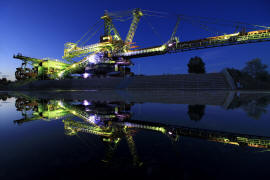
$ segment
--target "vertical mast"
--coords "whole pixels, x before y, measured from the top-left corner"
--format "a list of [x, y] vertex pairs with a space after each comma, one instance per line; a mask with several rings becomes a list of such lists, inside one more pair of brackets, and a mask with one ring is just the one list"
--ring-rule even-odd
[[139, 10], [141, 9], [134, 9], [133, 12], [133, 18], [130, 28], [126, 37], [125, 42], [127, 44], [127, 48], [128, 50], [130, 48], [130, 44], [133, 40], [135, 32], [137, 28], [139, 20], [140, 20], [141, 16], [143, 16], [143, 13]]

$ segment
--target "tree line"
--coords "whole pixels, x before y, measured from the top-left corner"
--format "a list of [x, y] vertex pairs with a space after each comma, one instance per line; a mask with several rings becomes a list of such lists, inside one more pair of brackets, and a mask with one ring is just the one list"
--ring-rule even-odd
[[257, 58], [247, 61], [245, 67], [242, 69], [229, 68], [227, 69], [235, 81], [238, 89], [270, 89], [270, 75], [268, 71], [268, 67], [267, 65], [262, 63], [261, 59]]
[[[257, 58], [254, 58], [253, 60], [247, 61], [243, 69], [227, 68], [226, 68], [235, 81], [236, 87], [240, 89], [270, 89], [270, 75], [268, 71], [268, 67], [267, 65], [262, 63], [261, 59]], [[197, 56], [190, 58], [188, 65], [187, 63], [189, 73], [194, 73], [199, 74], [206, 73], [205, 66], [205, 64], [201, 58]]]

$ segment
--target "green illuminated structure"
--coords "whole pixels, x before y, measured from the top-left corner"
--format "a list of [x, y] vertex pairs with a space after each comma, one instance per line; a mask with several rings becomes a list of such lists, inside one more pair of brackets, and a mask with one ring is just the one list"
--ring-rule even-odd
[[[42, 79], [53, 79], [56, 72], [63, 70], [70, 66], [69, 64], [62, 62], [58, 60], [46, 59], [41, 59], [33, 58], [21, 55], [22, 54], [16, 54], [18, 55], [14, 55], [13, 58], [19, 59], [23, 61], [22, 66], [21, 68], [17, 68], [16, 73], [15, 71], [15, 76], [17, 80], [24, 80], [29, 78]], [[28, 64], [32, 65], [33, 68], [31, 69], [26, 67], [27, 65]]]
[[[128, 67], [132, 65], [131, 59], [134, 58], [144, 57], [167, 54], [200, 49], [252, 43], [270, 41], [270, 31], [269, 27], [254, 25], [254, 27], [264, 28], [263, 30], [259, 30], [247, 32], [243, 30], [239, 32], [231, 34], [228, 34], [196, 40], [180, 42], [178, 37], [175, 36], [177, 30], [181, 19], [185, 19], [187, 18], [178, 14], [177, 22], [170, 39], [163, 44], [153, 47], [138, 49], [132, 49], [133, 39], [140, 20], [141, 20], [143, 16], [154, 16], [150, 11], [138, 9], [135, 9], [131, 11], [112, 13], [106, 12], [101, 18], [104, 22], [104, 34], [100, 36], [100, 41], [101, 42], [89, 45], [79, 45], [81, 38], [78, 42], [74, 43], [69, 42], [65, 44], [64, 55], [62, 58], [71, 63], [64, 63], [56, 60], [44, 59], [39, 59], [23, 56], [19, 54], [13, 57], [24, 61], [21, 68], [17, 68], [16, 77], [19, 80], [23, 80], [31, 78], [38, 79], [63, 79], [68, 77], [72, 74], [84, 74], [87, 65], [91, 75], [102, 74], [106, 75], [112, 73], [116, 73], [120, 76], [129, 74], [132, 75]], [[124, 42], [113, 23], [114, 18], [123, 20], [125, 18], [129, 19], [133, 18], [128, 32]], [[75, 63], [73, 59], [79, 57], [83, 59]], [[28, 61], [33, 67], [32, 69], [26, 68]], [[93, 33], [96, 34], [97, 30]]]

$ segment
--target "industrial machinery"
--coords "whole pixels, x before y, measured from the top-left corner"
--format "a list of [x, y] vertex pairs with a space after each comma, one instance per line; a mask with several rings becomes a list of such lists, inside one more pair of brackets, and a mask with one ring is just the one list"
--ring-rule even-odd
[[[57, 72], [65, 69], [70, 66], [70, 64], [62, 62], [58, 60], [46, 59], [40, 59], [23, 56], [22, 54], [18, 53], [18, 54], [13, 56], [13, 58], [19, 59], [23, 61], [21, 67], [16, 69], [15, 76], [17, 80], [23, 80], [31, 78], [40, 79], [50, 79], [54, 78], [53, 75]], [[32, 68], [27, 68], [27, 65], [28, 63], [32, 65]]]
[[[179, 41], [179, 39], [176, 35], [180, 20], [190, 19], [191, 18], [183, 15], [176, 15], [178, 16], [176, 24], [170, 39], [166, 42], [160, 45], [152, 47], [137, 49], [133, 49], [135, 47], [133, 40], [139, 22], [143, 16], [153, 16], [150, 11], [138, 9], [135, 9], [131, 11], [112, 13], [105, 11], [105, 15], [100, 18], [104, 21], [104, 34], [100, 36], [100, 42], [95, 44], [87, 45], [79, 45], [80, 40], [85, 37], [88, 32], [78, 41], [75, 44], [70, 42], [65, 44], [64, 54], [63, 59], [70, 63], [65, 63], [49, 60], [41, 60], [20, 55], [14, 56], [14, 58], [23, 60], [23, 67], [17, 69], [16, 74], [16, 78], [19, 80], [34, 77], [40, 79], [48, 78], [53, 79], [62, 79], [70, 77], [73, 74], [82, 74], [82, 77], [86, 78], [94, 76], [117, 76], [134, 75], [130, 70], [130, 66], [134, 64], [130, 60], [134, 58], [144, 57], [167, 54], [168, 53], [175, 53], [200, 49], [244, 44], [261, 42], [266, 41], [270, 41], [270, 27], [254, 25], [252, 26], [258, 28], [263, 28], [263, 30], [250, 31], [248, 32], [243, 28], [238, 32], [211, 37], [197, 40], [187, 41]], [[121, 37], [113, 23], [113, 20], [118, 19], [123, 20], [124, 18], [128, 19], [132, 18], [132, 22], [125, 39]], [[24, 67], [27, 62], [32, 62], [33, 68], [32, 70]], [[73, 60], [77, 58], [83, 58], [78, 61]], [[91, 35], [91, 36], [95, 35], [99, 29]]]

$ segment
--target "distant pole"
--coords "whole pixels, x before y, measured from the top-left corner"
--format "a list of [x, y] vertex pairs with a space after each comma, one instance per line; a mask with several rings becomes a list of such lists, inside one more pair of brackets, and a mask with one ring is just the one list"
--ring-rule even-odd
[[125, 78], [125, 64], [124, 66], [124, 80]]

